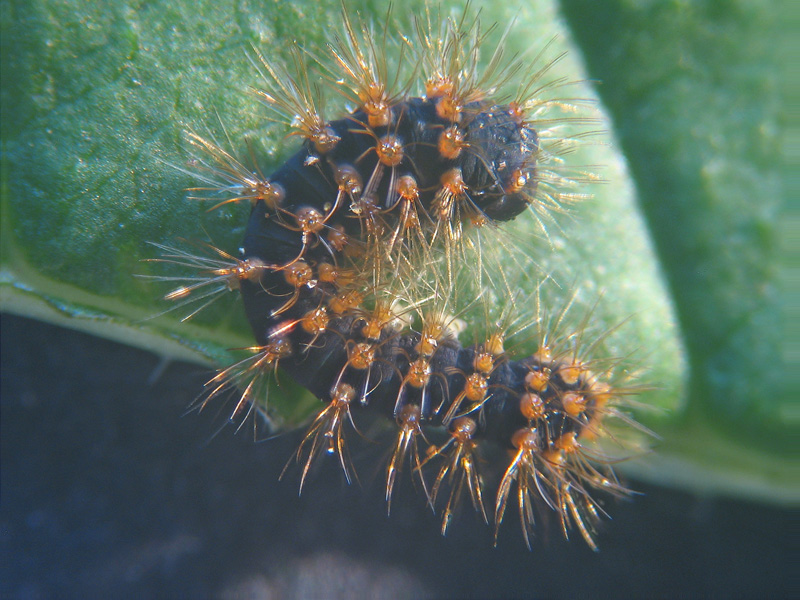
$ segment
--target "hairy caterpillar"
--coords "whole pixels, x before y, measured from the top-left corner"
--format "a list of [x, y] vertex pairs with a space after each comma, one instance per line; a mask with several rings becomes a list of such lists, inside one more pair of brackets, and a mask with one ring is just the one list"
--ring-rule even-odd
[[[613, 382], [615, 361], [596, 360], [578, 332], [565, 333], [539, 327], [538, 351], [528, 356], [514, 356], [505, 346], [512, 329], [507, 318], [488, 317], [484, 333], [469, 347], [459, 341], [464, 307], [498, 298], [513, 310], [516, 292], [491, 259], [499, 225], [527, 211], [544, 216], [579, 196], [574, 188], [591, 174], [566, 175], [560, 159], [575, 140], [558, 136], [557, 127], [577, 108], [566, 101], [541, 100], [547, 68], [536, 70], [519, 57], [504, 59], [501, 39], [483, 69], [478, 54], [487, 37], [478, 18], [467, 9], [454, 19], [429, 12], [415, 23], [413, 40], [400, 36], [391, 49], [412, 54], [413, 76], [404, 82], [400, 66], [390, 67], [387, 49], [388, 24], [382, 36], [344, 11], [344, 35], [331, 40], [327, 62], [294, 48], [295, 75], [259, 55], [261, 70], [268, 87], [257, 95], [304, 140], [302, 148], [269, 177], [248, 168], [214, 142], [189, 133], [203, 184], [194, 191], [218, 205], [245, 201], [252, 207], [239, 258], [220, 251], [215, 263], [178, 252], [166, 258], [204, 272], [197, 282], [175, 288], [166, 298], [185, 301], [206, 284], [240, 290], [256, 341], [251, 357], [225, 369], [210, 381], [205, 403], [237, 385], [243, 390], [231, 417], [235, 422], [262, 402], [263, 381], [279, 367], [324, 402], [297, 453], [301, 490], [315, 461], [322, 455], [334, 455], [349, 482], [353, 477], [348, 433], [363, 416], [383, 415], [396, 425], [396, 441], [385, 471], [387, 502], [404, 465], [418, 477], [431, 505], [442, 510], [442, 532], [446, 530], [463, 495], [486, 521], [490, 521], [480, 457], [489, 447], [508, 451], [493, 506], [496, 536], [511, 496], [516, 495], [526, 542], [532, 527], [535, 508], [553, 509], [560, 517], [565, 534], [574, 526], [593, 549], [593, 529], [601, 510], [592, 497], [593, 490], [627, 494], [593, 441], [604, 435], [607, 416], [624, 416], [614, 407], [629, 390]], [[316, 62], [322, 78], [357, 107], [344, 118], [329, 120], [323, 115], [307, 62]], [[411, 90], [421, 72], [424, 91], [416, 97]]]

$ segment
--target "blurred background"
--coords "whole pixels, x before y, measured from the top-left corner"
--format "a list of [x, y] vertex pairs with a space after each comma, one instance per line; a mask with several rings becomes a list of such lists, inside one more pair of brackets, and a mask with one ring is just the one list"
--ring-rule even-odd
[[282, 481], [277, 478], [300, 440], [296, 433], [255, 444], [250, 430], [217, 429], [212, 414], [184, 414], [208, 377], [207, 369], [177, 362], [164, 366], [157, 356], [83, 334], [21, 318], [2, 315], [2, 420], [0, 486], [0, 596], [8, 598], [364, 598], [680, 597], [771, 598], [797, 597], [796, 512], [752, 503], [698, 496], [630, 481], [630, 486], [643, 493], [632, 501], [604, 504], [614, 520], [605, 520], [594, 554], [579, 537], [564, 542], [557, 521], [539, 522], [532, 552], [524, 546], [516, 513], [507, 514], [497, 548], [492, 548], [491, 530], [466, 509], [443, 539], [439, 525], [405, 475], [387, 519], [381, 479], [372, 456], [366, 462], [355, 456], [361, 484], [346, 485], [337, 466], [325, 463], [298, 499], [298, 470], [291, 468]]

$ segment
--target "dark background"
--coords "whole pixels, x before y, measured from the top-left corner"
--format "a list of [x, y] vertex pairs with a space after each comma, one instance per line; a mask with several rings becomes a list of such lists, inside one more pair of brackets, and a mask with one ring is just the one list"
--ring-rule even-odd
[[504, 597], [785, 597], [796, 594], [797, 564], [791, 565], [789, 511], [756, 504], [708, 498], [631, 482], [644, 496], [609, 506], [614, 521], [606, 523], [599, 537], [600, 553], [592, 553], [579, 538], [564, 542], [555, 523], [539, 524], [533, 552], [524, 548], [515, 513], [507, 515], [497, 548], [492, 548], [490, 528], [478, 523], [468, 511], [443, 539], [438, 532], [439, 523], [412, 489], [406, 473], [388, 519], [377, 461], [356, 456], [362, 485], [345, 486], [335, 465], [324, 465], [298, 499], [296, 469], [279, 482], [280, 471], [300, 440], [296, 432], [256, 444], [249, 430], [236, 435], [230, 426], [217, 434], [212, 414], [184, 414], [209, 375], [203, 368], [173, 362], [152, 382], [160, 363], [157, 356], [90, 336], [9, 315], [2, 315], [2, 462], [0, 486], [0, 596], [13, 598], [226, 597]]

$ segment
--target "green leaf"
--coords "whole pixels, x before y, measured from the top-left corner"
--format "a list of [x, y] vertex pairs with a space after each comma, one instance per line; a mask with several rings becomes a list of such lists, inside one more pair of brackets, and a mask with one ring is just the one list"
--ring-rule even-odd
[[[163, 274], [160, 263], [140, 262], [159, 253], [149, 242], [176, 244], [179, 238], [206, 241], [232, 252], [241, 241], [247, 208], [231, 205], [210, 213], [183, 191], [197, 182], [183, 171], [190, 157], [185, 130], [224, 139], [223, 126], [238, 155], [247, 156], [245, 137], [250, 139], [262, 170], [268, 173], [292, 150], [283, 128], [270, 122], [249, 89], [261, 83], [248, 59], [254, 46], [271, 59], [286, 59], [291, 39], [318, 49], [342, 21], [338, 2], [108, 2], [101, 7], [75, 1], [5, 2], [2, 7], [2, 273], [0, 280], [2, 308], [110, 337], [172, 356], [223, 364], [232, 360], [227, 349], [253, 343], [238, 302], [223, 300], [184, 324], [179, 310], [150, 319], [168, 307], [156, 299], [169, 290], [132, 274]], [[549, 232], [554, 252], [527, 223], [515, 224], [513, 239], [563, 286], [548, 301], [564, 303], [576, 286], [588, 304], [602, 293], [592, 318], [602, 330], [630, 318], [608, 341], [620, 356], [635, 350], [653, 388], [641, 401], [660, 408], [645, 420], [666, 439], [655, 455], [661, 462], [640, 472], [660, 481], [707, 489], [710, 472], [719, 475], [713, 489], [768, 498], [797, 499], [796, 465], [785, 456], [793, 423], [785, 423], [790, 405], [763, 402], [781, 374], [777, 361], [763, 353], [773, 338], [753, 335], [770, 327], [774, 215], [769, 203], [777, 194], [766, 157], [772, 124], [758, 103], [759, 89], [743, 95], [717, 71], [708, 86], [698, 74], [686, 78], [670, 60], [706, 60], [696, 38], [685, 55], [625, 46], [621, 21], [594, 8], [568, 3], [569, 31], [551, 1], [539, 0], [519, 9], [485, 3], [481, 17], [484, 23], [518, 21], [507, 41], [509, 52], [543, 47], [556, 36], [546, 54], [571, 53], [554, 67], [553, 78], [586, 79], [572, 35], [587, 49], [593, 48], [592, 77], [611, 64], [602, 89], [621, 137], [622, 156], [611, 131], [579, 154], [579, 164], [600, 165], [607, 184]], [[710, 16], [686, 29], [682, 21], [662, 30], [632, 9], [631, 39], [663, 36], [666, 49], [692, 33], [701, 38]], [[300, 418], [310, 402], [294, 388], [271, 399], [289, 422]], [[731, 226], [741, 237], [741, 247], [757, 246], [755, 254], [737, 259], [736, 248], [718, 251]], [[747, 11], [729, 17], [735, 32], [756, 36]], [[364, 15], [381, 23], [387, 11], [383, 2], [357, 5]], [[745, 63], [744, 82], [762, 82], [761, 65]], [[741, 103], [746, 129], [731, 116], [730, 103]], [[699, 256], [709, 277], [697, 277], [690, 265]], [[713, 57], [723, 67], [728, 55], [723, 47]], [[580, 95], [594, 97], [592, 86], [585, 83]], [[687, 396], [687, 359], [692, 363]], [[675, 96], [692, 101], [686, 109]], [[705, 341], [714, 352], [699, 351]], [[732, 58], [747, 59], [745, 49]]]
[[[782, 64], [788, 48], [789, 28], [781, 29], [782, 3], [724, 2], [654, 2], [564, 0], [564, 12], [584, 53], [590, 74], [603, 82], [598, 90], [610, 112], [639, 192], [640, 204], [675, 303], [691, 369], [687, 411], [684, 419], [665, 432], [664, 464], [678, 456], [685, 459], [672, 465], [653, 463], [663, 481], [681, 482], [706, 480], [706, 489], [725, 487], [743, 495], [756, 494], [779, 501], [797, 500], [800, 480], [796, 441], [800, 432], [800, 393], [787, 387], [787, 312], [789, 270], [781, 268], [782, 239], [798, 222], [781, 216], [788, 166], [781, 154], [786, 117], [781, 100]], [[731, 477], [727, 484], [719, 483], [729, 472]]]

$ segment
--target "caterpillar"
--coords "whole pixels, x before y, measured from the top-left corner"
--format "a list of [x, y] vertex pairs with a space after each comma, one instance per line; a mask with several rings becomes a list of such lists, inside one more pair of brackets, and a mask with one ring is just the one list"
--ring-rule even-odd
[[[548, 67], [532, 66], [525, 57], [504, 57], [502, 36], [493, 48], [478, 16], [468, 7], [458, 16], [443, 16], [429, 7], [408, 36], [390, 31], [391, 18], [380, 32], [343, 8], [343, 35], [334, 36], [323, 53], [292, 47], [293, 71], [254, 51], [265, 86], [254, 93], [302, 142], [300, 149], [270, 176], [246, 166], [218, 144], [195, 133], [186, 134], [196, 153], [191, 163], [202, 181], [192, 198], [249, 206], [251, 212], [238, 256], [214, 248], [211, 259], [163, 246], [162, 259], [198, 271], [165, 297], [182, 303], [201, 300], [201, 310], [219, 290], [238, 290], [256, 342], [249, 357], [220, 371], [209, 382], [203, 405], [236, 388], [241, 390], [230, 418], [237, 423], [254, 410], [266, 410], [267, 381], [279, 369], [320, 399], [321, 406], [292, 460], [299, 464], [301, 493], [313, 466], [325, 456], [334, 457], [349, 483], [356, 476], [348, 447], [359, 422], [380, 417], [395, 428], [395, 439], [384, 473], [388, 508], [401, 472], [407, 469], [418, 480], [428, 503], [441, 512], [444, 535], [464, 498], [498, 534], [510, 499], [516, 496], [523, 535], [529, 548], [536, 510], [555, 511], [566, 535], [575, 528], [591, 548], [602, 508], [593, 496], [596, 491], [622, 496], [629, 493], [610, 468], [611, 461], [594, 441], [607, 436], [609, 416], [633, 423], [617, 406], [636, 389], [615, 382], [616, 361], [592, 358], [595, 343], [583, 344], [584, 325], [578, 332], [557, 332], [566, 308], [548, 328], [537, 296], [538, 349], [528, 356], [515, 356], [507, 341], [516, 331], [513, 314], [521, 298], [493, 258], [507, 249], [499, 232], [502, 224], [528, 212], [541, 221], [585, 195], [575, 190], [595, 176], [563, 167], [562, 158], [578, 140], [560, 135], [560, 124], [584, 121], [577, 102], [544, 99], [543, 92], [564, 82], [546, 83]], [[324, 81], [354, 107], [343, 118], [326, 119], [321, 93], [313, 81]], [[477, 303], [485, 306], [485, 328], [470, 346], [462, 344], [465, 311]], [[493, 503], [487, 496], [485, 458], [506, 455]], [[488, 46], [491, 57], [482, 63], [479, 56]], [[420, 95], [413, 90], [422, 75]]]

